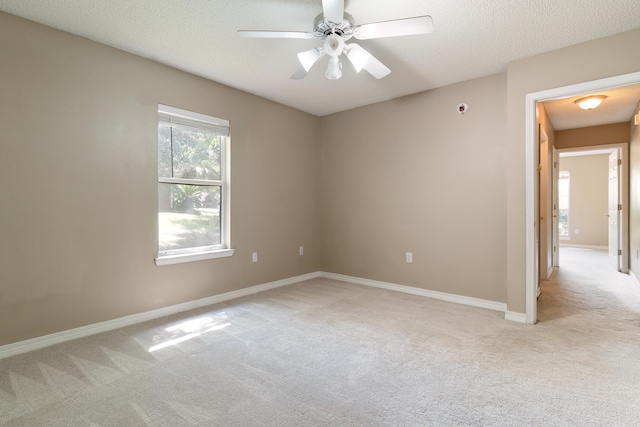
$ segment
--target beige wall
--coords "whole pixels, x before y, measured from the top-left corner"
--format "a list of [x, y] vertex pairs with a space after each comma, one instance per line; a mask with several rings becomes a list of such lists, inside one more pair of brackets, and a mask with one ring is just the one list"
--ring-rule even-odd
[[[640, 277], [640, 126], [635, 126], [633, 119], [629, 125], [630, 129], [630, 167], [629, 165], [631, 183], [629, 196], [630, 212], [630, 269], [636, 277]], [[634, 115], [640, 113], [640, 102], [636, 107]]]
[[[507, 142], [506, 146], [507, 188], [507, 277], [508, 311], [525, 313], [526, 270], [525, 265], [526, 259], [525, 218], [526, 214], [525, 191], [526, 94], [634, 72], [640, 71], [640, 55], [635, 54], [640, 44], [640, 29], [588, 42], [514, 62], [508, 66], [507, 111]], [[636, 184], [632, 180], [631, 187]]]
[[628, 143], [629, 141], [629, 122], [611, 124], [556, 131], [555, 147], [558, 149], [572, 148], [598, 145]]
[[[505, 209], [504, 134], [506, 114], [506, 75], [501, 74], [324, 117], [322, 123], [322, 267], [326, 271], [496, 301], [505, 302], [506, 213]], [[463, 116], [455, 108], [461, 101], [469, 104], [469, 111]], [[405, 252], [413, 252], [413, 264], [405, 263]]]
[[[0, 345], [38, 336], [319, 270], [319, 122], [318, 118], [90, 41], [0, 13], [0, 334]], [[232, 245], [236, 250], [234, 257], [162, 267], [155, 267], [157, 214], [157, 109], [158, 102], [230, 120], [232, 137]], [[252, 251], [259, 252], [259, 263], [250, 263]], [[298, 256], [298, 245], [305, 245], [305, 256]]]
[[570, 172], [569, 229], [570, 240], [561, 240], [560, 244], [599, 246], [608, 246], [608, 220], [605, 216], [608, 211], [608, 172], [609, 156], [605, 154], [567, 157], [560, 157], [560, 170]]

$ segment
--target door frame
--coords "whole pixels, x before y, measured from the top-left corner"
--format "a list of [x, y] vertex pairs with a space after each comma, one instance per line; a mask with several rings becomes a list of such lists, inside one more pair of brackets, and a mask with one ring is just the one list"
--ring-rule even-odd
[[552, 158], [553, 165], [551, 173], [552, 173], [552, 246], [553, 253], [552, 258], [552, 268], [555, 269], [559, 267], [559, 227], [558, 229], [559, 221], [559, 196], [558, 192], [559, 182], [559, 151], [554, 147], [552, 147]]
[[[554, 192], [552, 180], [553, 176], [553, 159], [552, 150], [549, 150], [549, 137], [544, 129], [541, 126], [538, 132], [539, 144], [539, 156], [538, 161], [540, 170], [539, 177], [539, 192], [540, 196], [539, 201], [540, 206], [539, 215], [540, 222], [539, 235], [540, 244], [539, 249], [539, 257], [542, 258], [538, 262], [539, 273], [537, 291], [537, 297], [541, 292], [539, 284], [540, 281], [549, 279], [553, 271], [553, 196]], [[544, 185], [545, 191], [544, 198], [542, 189]], [[545, 150], [542, 149], [546, 143]]]
[[[629, 143], [620, 143], [616, 144], [607, 144], [592, 146], [577, 147], [560, 149], [554, 149], [560, 158], [562, 153], [585, 153], [577, 155], [602, 154], [611, 154], [617, 151], [622, 162], [622, 166], [619, 171], [618, 190], [619, 203], [623, 205], [618, 224], [618, 234], [619, 248], [622, 249], [622, 254], [619, 260], [619, 271], [623, 273], [628, 273], [629, 265], [629, 165]], [[557, 226], [554, 230], [554, 238], [559, 240]]]
[[[534, 324], [537, 320], [537, 303], [536, 262], [538, 256], [535, 245], [536, 241], [537, 221], [535, 216], [539, 201], [539, 195], [535, 187], [537, 171], [536, 157], [537, 143], [537, 129], [536, 104], [540, 102], [586, 94], [601, 90], [612, 89], [629, 85], [640, 84], [640, 72], [627, 74], [530, 93], [525, 96], [526, 119], [525, 150], [525, 261], [525, 323]], [[628, 206], [623, 212], [628, 210]]]

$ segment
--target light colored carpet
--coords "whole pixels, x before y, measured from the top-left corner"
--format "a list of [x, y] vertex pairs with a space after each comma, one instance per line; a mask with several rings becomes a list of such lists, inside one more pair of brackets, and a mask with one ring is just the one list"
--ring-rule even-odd
[[539, 308], [540, 323], [532, 327], [505, 321], [502, 313], [323, 279], [308, 281], [183, 314], [71, 342], [0, 361], [0, 426], [492, 426], [531, 426], [640, 425], [640, 294], [629, 277], [606, 269], [606, 253], [563, 248], [560, 272], [543, 284]]

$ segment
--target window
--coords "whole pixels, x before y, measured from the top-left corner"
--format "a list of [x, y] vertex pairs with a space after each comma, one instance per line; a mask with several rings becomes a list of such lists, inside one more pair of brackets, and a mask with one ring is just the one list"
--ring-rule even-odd
[[158, 257], [155, 264], [161, 265], [200, 260], [232, 255], [233, 251], [229, 249], [229, 121], [167, 106], [159, 105], [158, 144]]
[[559, 215], [558, 219], [559, 237], [562, 239], [567, 240], [570, 238], [569, 233], [569, 193], [570, 173], [567, 171], [559, 171], [558, 187]]

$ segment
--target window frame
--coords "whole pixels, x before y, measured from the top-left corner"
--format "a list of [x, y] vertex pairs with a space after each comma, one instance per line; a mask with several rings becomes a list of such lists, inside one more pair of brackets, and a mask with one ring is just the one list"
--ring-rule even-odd
[[[230, 246], [230, 232], [231, 228], [230, 217], [230, 135], [228, 130], [227, 135], [219, 134], [221, 138], [220, 151], [220, 180], [213, 180], [191, 179], [187, 178], [163, 177], [158, 176], [157, 180], [158, 186], [157, 220], [156, 227], [156, 253], [155, 264], [159, 266], [233, 256], [234, 250]], [[160, 210], [160, 184], [173, 184], [196, 185], [214, 187], [220, 187], [220, 244], [181, 249], [160, 251], [160, 226], [159, 222]], [[230, 121], [174, 107], [158, 104], [158, 128], [160, 124], [162, 115], [168, 115], [172, 118], [185, 119], [189, 121], [196, 122], [217, 127], [230, 129]], [[157, 172], [161, 164], [158, 158]]]

